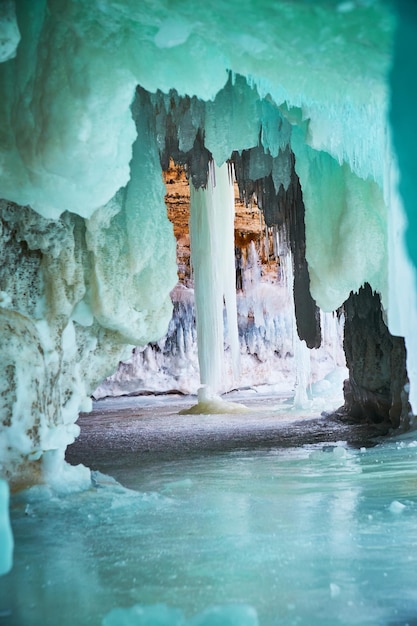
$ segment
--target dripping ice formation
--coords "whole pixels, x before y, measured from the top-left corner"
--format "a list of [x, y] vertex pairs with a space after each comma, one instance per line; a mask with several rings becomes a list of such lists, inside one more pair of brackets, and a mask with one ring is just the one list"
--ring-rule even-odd
[[[176, 283], [175, 244], [164, 206], [161, 170], [169, 157], [186, 166], [195, 189], [206, 186], [211, 156], [219, 167], [232, 158], [242, 193], [257, 194], [268, 222], [280, 226], [288, 217], [282, 207], [284, 200], [298, 206], [301, 189], [306, 219], [292, 224], [293, 240], [306, 246], [295, 260], [297, 283], [296, 309], [304, 311], [306, 340], [312, 347], [320, 343], [320, 309], [333, 312], [366, 282], [380, 295], [388, 325], [406, 340], [411, 405], [417, 407], [415, 233], [415, 142], [409, 137], [412, 124], [409, 88], [415, 67], [414, 9], [406, 2], [285, 2], [248, 4], [234, 1], [196, 4], [186, 0], [173, 11], [169, 1], [77, 2], [18, 0], [0, 19], [8, 44], [0, 68], [0, 164], [2, 265], [0, 270], [1, 382], [0, 473], [9, 480], [41, 481], [77, 434], [77, 412], [89, 409], [91, 393], [130, 351], [131, 347], [161, 338], [169, 324], [172, 307], [169, 295]], [[85, 471], [80, 468], [80, 482], [85, 483]]]

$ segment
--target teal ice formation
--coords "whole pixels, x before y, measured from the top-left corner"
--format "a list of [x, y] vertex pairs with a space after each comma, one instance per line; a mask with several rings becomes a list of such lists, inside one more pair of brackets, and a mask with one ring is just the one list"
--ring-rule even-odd
[[[242, 197], [249, 202], [255, 197], [268, 223], [280, 229], [293, 256], [294, 302], [299, 336], [311, 349], [321, 345], [320, 312], [346, 307], [345, 345], [349, 376], [345, 392], [346, 408], [359, 418], [386, 421], [394, 427], [408, 428], [417, 404], [417, 290], [416, 143], [413, 130], [416, 104], [417, 10], [412, 0], [299, 0], [219, 2], [108, 0], [6, 0], [0, 4], [0, 209], [1, 213], [0, 324], [0, 458], [2, 478], [17, 484], [44, 481], [74, 486], [89, 480], [86, 467], [67, 468], [64, 463], [65, 448], [78, 435], [77, 413], [90, 410], [92, 391], [135, 346], [159, 339], [166, 331], [173, 311], [170, 293], [177, 281], [175, 241], [166, 213], [161, 173], [171, 159], [186, 167], [198, 207], [212, 205], [217, 173], [234, 168]], [[193, 262], [209, 261], [206, 244], [195, 244]], [[217, 296], [202, 287], [199, 298], [201, 311]], [[1, 530], [1, 542], [12, 546], [6, 530]], [[6, 491], [2, 486], [0, 505], [6, 507]], [[226, 297], [228, 286], [213, 290]], [[201, 235], [196, 219], [196, 242]]]

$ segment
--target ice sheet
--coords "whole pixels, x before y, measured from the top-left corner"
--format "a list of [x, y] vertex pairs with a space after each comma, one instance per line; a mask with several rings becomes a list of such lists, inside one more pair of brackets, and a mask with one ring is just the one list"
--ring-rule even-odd
[[[139, 469], [137, 455], [125, 455], [126, 464], [110, 452], [109, 465], [125, 486], [97, 473], [91, 490], [65, 495], [53, 494], [46, 486], [33, 488], [12, 498], [11, 513], [16, 543], [13, 570], [0, 580], [0, 609], [5, 622], [23, 626], [53, 626], [58, 620], [64, 626], [89, 620], [98, 624], [112, 616], [133, 613], [132, 607], [166, 606], [165, 613], [154, 611], [153, 618], [182, 613], [187, 621], [206, 611], [214, 618], [215, 608], [239, 604], [250, 605], [257, 613], [260, 626], [273, 626], [278, 618], [283, 626], [303, 621], [313, 626], [388, 623], [394, 614], [399, 623], [411, 622], [417, 611], [414, 580], [416, 557], [409, 545], [416, 525], [417, 505], [415, 490], [417, 446], [412, 436], [375, 446], [353, 450], [335, 433], [332, 439], [292, 449], [282, 445], [217, 454], [207, 452], [179, 459], [155, 458], [149, 466], [144, 458]], [[240, 417], [241, 422], [263, 420], [260, 412]], [[279, 419], [271, 404], [269, 417]], [[308, 438], [308, 423], [304, 423], [304, 436]], [[226, 417], [210, 417], [225, 423]], [[103, 458], [103, 448], [94, 462]], [[127, 451], [132, 441], [124, 441]]]

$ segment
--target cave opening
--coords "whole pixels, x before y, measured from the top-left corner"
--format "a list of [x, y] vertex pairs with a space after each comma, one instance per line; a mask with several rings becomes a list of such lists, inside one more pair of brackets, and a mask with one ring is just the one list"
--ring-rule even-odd
[[[288, 287], [294, 317], [292, 330], [280, 322], [280, 334], [292, 333], [292, 349], [278, 344], [277, 338], [267, 338], [270, 343], [275, 341], [275, 352], [282, 362], [291, 349], [296, 362], [294, 386], [299, 394], [295, 402], [307, 404], [307, 389], [327, 372], [322, 368], [320, 374], [302, 371], [309, 357], [295, 345], [301, 339], [309, 349], [318, 349], [327, 339], [322, 337], [321, 322], [332, 328], [328, 349], [333, 356], [333, 366], [344, 365], [337, 342], [351, 351], [354, 340], [351, 323], [343, 330], [344, 309], [355, 297], [352, 291], [346, 301], [325, 319], [310, 292], [310, 279], [306, 254], [305, 209], [294, 153], [290, 146], [293, 119], [299, 118], [300, 112], [274, 106], [268, 96], [257, 102], [251, 113], [266, 106], [275, 123], [273, 130], [258, 118], [253, 123], [257, 134], [256, 145], [250, 148], [231, 151], [228, 161], [235, 175], [235, 205], [240, 211], [235, 218], [234, 236], [237, 291], [243, 293], [242, 264], [252, 265], [247, 281], [262, 281], [262, 275], [268, 275], [268, 282], [279, 282]], [[180, 97], [176, 91], [149, 93], [138, 86], [134, 115], [141, 117], [143, 108], [152, 110], [151, 132], [155, 133], [166, 189], [165, 199], [177, 242], [177, 258], [179, 281], [172, 293], [174, 316], [171, 322], [171, 333], [159, 342], [134, 350], [133, 365], [120, 364], [120, 373], [106, 381], [93, 393], [97, 399], [107, 394], [191, 391], [196, 392], [196, 386], [175, 376], [161, 376], [166, 388], [158, 388], [158, 372], [170, 370], [169, 357], [184, 356], [193, 363], [194, 375], [198, 369], [195, 349], [190, 351], [190, 345], [196, 341], [193, 283], [188, 225], [190, 196], [189, 185], [196, 189], [207, 188], [213, 153], [206, 147], [205, 120], [225, 101], [231, 111], [236, 106], [244, 107], [246, 99], [253, 97], [254, 90], [243, 76], [229, 74], [228, 80], [213, 103], [206, 103], [196, 98]], [[397, 351], [396, 366], [390, 369], [391, 384], [377, 362], [382, 358], [383, 333], [388, 333], [390, 343], [397, 343], [385, 324], [378, 326], [371, 322], [373, 333], [367, 333], [365, 320], [361, 334], [368, 344], [375, 344], [367, 351], [374, 356], [375, 364], [368, 360], [367, 366], [381, 375], [369, 388], [369, 378], [357, 368], [355, 372], [352, 357], [347, 361], [351, 371], [343, 388], [347, 395], [338, 413], [384, 425], [405, 430], [409, 427], [411, 412], [408, 396], [405, 349]], [[264, 307], [264, 318], [268, 307], [260, 292], [251, 298], [260, 298], [262, 302], [246, 304], [246, 320], [239, 329], [240, 343], [248, 327], [253, 327], [254, 311]], [[255, 232], [238, 232], [236, 220], [247, 220], [246, 209], [255, 223]], [[222, 370], [223, 393], [229, 391], [236, 382]], [[271, 271], [268, 265], [270, 255], [275, 262], [276, 276], [270, 281]], [[151, 388], [145, 371], [153, 363]], [[227, 338], [224, 348], [220, 346], [221, 360], [226, 360]], [[253, 362], [263, 360], [255, 347]], [[240, 352], [252, 352], [249, 341]], [[223, 157], [227, 156], [229, 148], [222, 145]], [[266, 264], [258, 255], [268, 256]], [[241, 244], [251, 245], [242, 252]], [[252, 244], [258, 239], [258, 252]], [[382, 315], [383, 308], [379, 299], [379, 309]], [[266, 334], [265, 327], [256, 331]], [[233, 137], [233, 128], [227, 131]]]

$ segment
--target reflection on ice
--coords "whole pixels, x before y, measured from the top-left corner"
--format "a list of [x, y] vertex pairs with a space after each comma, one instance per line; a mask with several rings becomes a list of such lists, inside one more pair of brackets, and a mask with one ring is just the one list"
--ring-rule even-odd
[[146, 606], [136, 605], [128, 609], [114, 609], [103, 619], [102, 626], [238, 626], [258, 626], [258, 621], [256, 612], [253, 607], [243, 605], [218, 607], [211, 607], [195, 616], [189, 620], [185, 619], [183, 614], [180, 610], [161, 605]]

